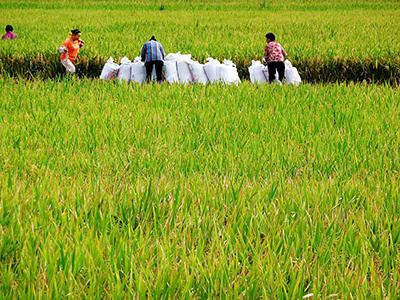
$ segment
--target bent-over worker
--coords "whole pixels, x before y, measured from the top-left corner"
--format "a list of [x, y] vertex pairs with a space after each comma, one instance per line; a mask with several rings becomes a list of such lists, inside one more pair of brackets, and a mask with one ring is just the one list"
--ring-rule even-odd
[[146, 72], [146, 76], [147, 82], [150, 82], [153, 68], [153, 64], [156, 70], [157, 82], [161, 84], [162, 78], [162, 69], [164, 64], [163, 62], [165, 55], [164, 49], [160, 42], [157, 41], [153, 35], [150, 40], [144, 44], [141, 53], [141, 59], [145, 64]]

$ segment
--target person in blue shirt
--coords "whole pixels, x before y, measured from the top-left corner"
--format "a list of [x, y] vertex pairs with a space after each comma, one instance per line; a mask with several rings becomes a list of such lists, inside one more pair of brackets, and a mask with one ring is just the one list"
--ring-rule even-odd
[[146, 74], [147, 82], [150, 82], [153, 68], [153, 65], [155, 65], [157, 80], [158, 83], [161, 83], [162, 79], [162, 69], [164, 64], [163, 62], [165, 55], [165, 53], [162, 45], [156, 40], [153, 35], [150, 40], [144, 44], [141, 53], [141, 59], [145, 64], [146, 70]]

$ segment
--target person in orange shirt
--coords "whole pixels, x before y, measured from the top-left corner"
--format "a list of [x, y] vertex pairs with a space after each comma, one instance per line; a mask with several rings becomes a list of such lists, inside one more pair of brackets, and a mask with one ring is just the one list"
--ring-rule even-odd
[[78, 54], [80, 48], [83, 48], [85, 42], [80, 39], [81, 35], [81, 31], [77, 29], [73, 29], [69, 34], [69, 36], [58, 50], [61, 52], [61, 62], [62, 64], [66, 69], [68, 73], [75, 73], [76, 70], [74, 61]]

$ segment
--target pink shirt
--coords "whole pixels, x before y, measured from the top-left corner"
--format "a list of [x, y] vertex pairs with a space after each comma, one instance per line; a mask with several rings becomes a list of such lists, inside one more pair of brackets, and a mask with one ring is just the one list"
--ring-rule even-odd
[[273, 41], [269, 43], [268, 43], [265, 48], [265, 52], [264, 56], [267, 62], [282, 62], [284, 61], [284, 57], [288, 56], [287, 55], [286, 51], [283, 48], [278, 42]]
[[15, 33], [14, 35], [11, 31], [7, 32], [2, 38], [3, 39], [10, 39], [10, 40], [14, 39], [18, 37]]

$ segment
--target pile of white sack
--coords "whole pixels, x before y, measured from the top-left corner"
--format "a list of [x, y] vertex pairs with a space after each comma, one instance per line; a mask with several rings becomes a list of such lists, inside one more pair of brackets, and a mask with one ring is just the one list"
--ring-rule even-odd
[[[223, 64], [217, 60], [209, 57], [206, 64], [201, 64], [197, 61], [191, 60], [191, 54], [183, 54], [179, 53], [169, 53], [164, 59], [163, 75], [168, 83], [195, 84], [201, 84], [205, 85], [209, 82], [213, 84], [217, 83], [238, 85], [241, 82], [237, 70], [236, 66], [231, 60], [224, 60]], [[126, 83], [133, 82], [141, 84], [146, 80], [146, 69], [140, 57], [136, 57], [132, 63], [126, 56], [121, 59], [120, 65], [116, 64], [112, 57], [109, 58], [103, 68], [100, 78], [104, 80], [117, 79], [122, 83], [124, 80]], [[268, 68], [259, 61], [253, 61], [251, 66], [249, 67], [250, 79], [253, 84], [267, 84], [269, 80]], [[285, 83], [297, 86], [301, 83], [301, 79], [297, 69], [293, 67], [290, 61], [285, 60]], [[152, 79], [156, 78], [155, 68], [153, 68]], [[277, 71], [275, 78], [275, 82], [279, 83]]]
[[[201, 64], [197, 61], [191, 60], [191, 54], [183, 54], [179, 53], [171, 53], [165, 56], [163, 69], [165, 78], [168, 83], [179, 83], [184, 84], [197, 83], [205, 85], [209, 82], [213, 83], [234, 84], [238, 85], [240, 82], [236, 66], [232, 61], [226, 60], [221, 64], [219, 61], [209, 57], [206, 64]], [[111, 56], [107, 61], [103, 68], [100, 78], [104, 80], [117, 79], [121, 82], [136, 82], [140, 84], [146, 80], [146, 69], [140, 57], [136, 57], [132, 63], [127, 57], [123, 57], [119, 65], [115, 63]], [[153, 67], [152, 78], [156, 77], [154, 68]]]
[[[127, 83], [132, 82], [136, 82], [141, 83], [145, 81], [146, 77], [146, 70], [143, 62], [141, 62], [141, 57], [136, 57], [132, 63], [126, 56], [121, 59], [120, 65], [115, 63], [112, 57], [109, 58], [103, 68], [100, 78], [104, 80], [117, 79], [122, 83], [124, 81]], [[153, 72], [152, 76], [155, 77], [155, 71], [153, 68]]]
[[[268, 67], [263, 65], [260, 61], [253, 61], [251, 66], [249, 67], [250, 79], [253, 84], [265, 84], [269, 83], [269, 78]], [[285, 60], [285, 65], [284, 82], [287, 84], [292, 84], [298, 86], [301, 82], [301, 78], [298, 72], [297, 68], [293, 67], [290, 61]], [[274, 82], [279, 83], [279, 76], [277, 71], [276, 73]]]
[[209, 82], [212, 83], [235, 84], [237, 85], [240, 81], [236, 66], [231, 60], [224, 60], [223, 65], [219, 61], [209, 57], [206, 64], [201, 64], [197, 61], [191, 60], [191, 54], [183, 54], [179, 53], [171, 53], [166, 56], [164, 60], [164, 71], [167, 82], [172, 83], [181, 83], [185, 84], [192, 83], [199, 83], [205, 85]]

